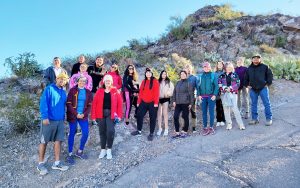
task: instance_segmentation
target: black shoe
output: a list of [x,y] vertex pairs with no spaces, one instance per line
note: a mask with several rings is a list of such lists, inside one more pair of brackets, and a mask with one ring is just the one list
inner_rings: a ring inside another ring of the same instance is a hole
[[148,141],[153,141],[154,135],[153,134],[149,134],[148,139]]
[[141,135],[141,131],[135,130],[137,131],[131,132],[131,135],[136,136],[140,136]]

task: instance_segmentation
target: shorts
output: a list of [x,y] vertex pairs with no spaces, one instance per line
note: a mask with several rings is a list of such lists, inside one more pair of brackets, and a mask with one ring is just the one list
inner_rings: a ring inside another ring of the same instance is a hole
[[47,144],[49,142],[61,141],[63,142],[65,138],[64,129],[64,121],[55,121],[49,120],[50,124],[48,125],[43,125],[41,122],[41,127],[40,132],[41,138],[40,142],[43,144]]

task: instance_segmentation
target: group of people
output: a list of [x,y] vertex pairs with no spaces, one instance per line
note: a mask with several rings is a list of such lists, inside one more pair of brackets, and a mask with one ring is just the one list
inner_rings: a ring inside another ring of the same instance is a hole
[[[244,67],[244,58],[239,57],[236,62],[236,68],[232,62],[217,61],[214,71],[209,61],[204,61],[199,67],[199,74],[193,75],[193,67],[189,65],[179,72],[180,80],[174,85],[171,81],[166,70],[162,71],[157,79],[150,68],[146,68],[142,82],[138,83],[138,74],[133,64],[128,63],[122,79],[117,64],[112,64],[109,71],[105,69],[104,57],[97,57],[93,65],[89,66],[85,63],[85,57],[81,55],[78,59],[78,63],[74,64],[71,72],[71,76],[68,87],[67,85],[69,78],[66,70],[61,67],[61,61],[57,56],[53,60],[53,65],[45,70],[45,77],[47,85],[40,99],[40,109],[42,121],[41,128],[41,138],[39,148],[39,163],[36,169],[43,175],[48,173],[44,160],[47,143],[54,142],[55,161],[51,168],[66,171],[69,167],[60,161],[60,151],[61,143],[64,139],[64,127],[65,113],[69,124],[68,147],[69,154],[66,158],[67,163],[71,165],[75,164],[75,157],[82,159],[88,159],[84,147],[89,137],[89,120],[93,125],[98,125],[101,145],[100,158],[112,159],[112,149],[115,133],[115,124],[121,121],[124,114],[124,127],[128,126],[130,122],[130,116],[133,105],[135,109],[134,116],[136,118],[137,129],[130,134],[136,136],[142,135],[144,117],[149,111],[150,125],[150,132],[147,138],[151,142],[154,138],[156,121],[158,125],[157,135],[169,136],[169,103],[174,107],[174,116],[173,116],[175,131],[171,138],[185,138],[188,134],[190,122],[189,116],[191,113],[192,125],[192,131],[196,132],[196,106],[201,106],[203,124],[200,132],[203,136],[215,134],[215,116],[217,121],[216,127],[226,125],[227,130],[232,129],[233,125],[231,118],[231,112],[233,112],[239,129],[246,130],[242,118],[248,119],[251,115],[250,125],[259,124],[258,111],[258,96],[260,96],[265,107],[266,125],[272,125],[272,116],[268,86],[272,84],[273,77],[272,72],[267,65],[263,64],[258,53],[251,58],[252,62],[249,67]],[[79,124],[82,134],[79,147],[76,152],[73,152],[75,132]],[[249,92],[251,101],[251,114],[249,105]],[[126,108],[123,113],[123,104]],[[182,118],[184,123],[179,123]]]

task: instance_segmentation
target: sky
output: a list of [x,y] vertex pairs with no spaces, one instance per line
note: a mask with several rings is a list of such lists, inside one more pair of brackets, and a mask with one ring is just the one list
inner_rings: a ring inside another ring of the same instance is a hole
[[[3,65],[5,58],[14,56],[15,57],[24,52],[31,52],[35,54],[37,61],[45,67],[51,65],[53,57],[57,56],[61,57],[76,56],[80,54],[95,54],[104,51],[109,51],[117,49],[125,45],[128,45],[127,41],[131,39],[139,39],[147,37],[153,38],[157,38],[166,31],[167,26],[170,22],[169,18],[176,15],[184,18],[188,15],[207,5],[212,5],[231,4],[234,10],[241,11],[251,15],[262,14],[268,14],[278,12],[295,16],[300,16],[300,0],[236,0],[234,1],[218,0],[111,0],[24,0],[0,0],[0,42],[1,46],[0,51],[0,64]],[[7,76],[6,69],[0,69],[0,77]]]

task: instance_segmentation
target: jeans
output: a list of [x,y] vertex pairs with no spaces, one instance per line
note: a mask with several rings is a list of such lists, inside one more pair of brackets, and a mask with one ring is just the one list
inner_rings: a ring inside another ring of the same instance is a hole
[[251,103],[252,101],[251,107],[252,119],[254,120],[258,120],[258,97],[259,95],[263,103],[265,110],[264,109],[265,113],[266,120],[272,120],[272,114],[270,102],[269,97],[269,89],[266,87],[263,88],[263,89],[258,92],[256,92],[252,89],[251,88],[250,93]]
[[211,129],[214,125],[214,121],[215,115],[214,115],[216,100],[211,100],[211,97],[207,97],[209,98],[202,98],[202,102],[201,105],[202,109],[203,123],[203,128],[206,128],[207,126],[208,121],[207,112],[207,108],[209,109],[210,123],[210,125]]

